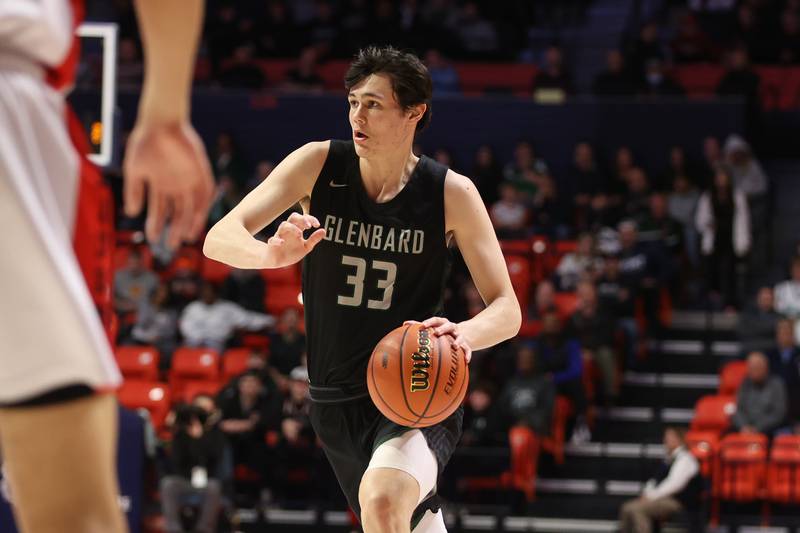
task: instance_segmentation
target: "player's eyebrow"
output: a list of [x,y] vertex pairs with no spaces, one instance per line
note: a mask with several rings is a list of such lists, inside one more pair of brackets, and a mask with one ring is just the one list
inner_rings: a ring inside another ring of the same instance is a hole
[[348,96],[349,97],[371,97],[377,99],[383,99],[384,97],[382,94],[378,93],[366,92],[359,94],[355,92],[350,92]]

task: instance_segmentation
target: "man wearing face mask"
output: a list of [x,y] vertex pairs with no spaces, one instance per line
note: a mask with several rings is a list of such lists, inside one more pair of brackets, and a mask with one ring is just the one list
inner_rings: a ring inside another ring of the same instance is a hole
[[655,97],[664,96],[683,96],[685,92],[683,88],[666,75],[663,63],[660,59],[652,58],[646,62],[643,82],[639,91],[640,95]]

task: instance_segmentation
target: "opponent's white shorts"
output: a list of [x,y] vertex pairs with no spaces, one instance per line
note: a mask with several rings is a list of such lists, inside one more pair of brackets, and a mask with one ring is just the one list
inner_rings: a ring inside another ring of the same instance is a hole
[[118,385],[120,378],[111,350],[72,248],[72,238],[79,181],[79,159],[67,133],[63,96],[45,83],[42,68],[23,57],[3,53],[0,45],[0,403],[20,402],[65,385],[84,384],[96,389],[112,388]]
[[[418,504],[435,492],[438,472],[438,463],[425,438],[420,430],[415,429],[406,432],[399,436],[390,439],[378,446],[373,453],[367,470],[375,468],[392,468],[406,472],[418,482],[420,490]],[[414,529],[412,533],[446,533],[441,509],[435,514],[427,511]]]

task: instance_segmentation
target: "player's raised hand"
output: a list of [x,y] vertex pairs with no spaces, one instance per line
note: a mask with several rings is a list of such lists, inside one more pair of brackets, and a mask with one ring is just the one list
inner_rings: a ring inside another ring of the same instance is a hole
[[[324,237],[326,232],[325,228],[320,228],[320,224],[317,218],[311,215],[305,215],[298,213],[292,213],[287,220],[282,222],[275,234],[267,242],[268,248],[267,252],[271,257],[270,263],[280,266],[284,266],[296,263],[311,251]],[[303,237],[303,232],[318,227],[308,238]]]
[[124,188],[125,212],[127,216],[136,216],[142,210],[146,188],[148,203],[148,214],[145,228],[148,240],[154,242],[158,240],[166,223],[171,223],[167,244],[174,249],[184,240],[193,241],[202,230],[207,219],[207,212],[213,196],[213,182],[211,170],[203,143],[190,123],[185,121],[156,124],[143,121],[136,125],[129,138],[123,169],[125,179]]

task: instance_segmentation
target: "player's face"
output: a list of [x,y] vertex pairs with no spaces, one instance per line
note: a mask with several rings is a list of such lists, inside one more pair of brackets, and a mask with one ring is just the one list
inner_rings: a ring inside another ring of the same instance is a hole
[[372,155],[394,150],[413,141],[416,124],[424,111],[425,106],[421,105],[409,110],[404,110],[398,103],[388,76],[381,74],[372,74],[353,87],[348,95],[349,107],[349,118],[357,154],[361,157],[368,157]]

